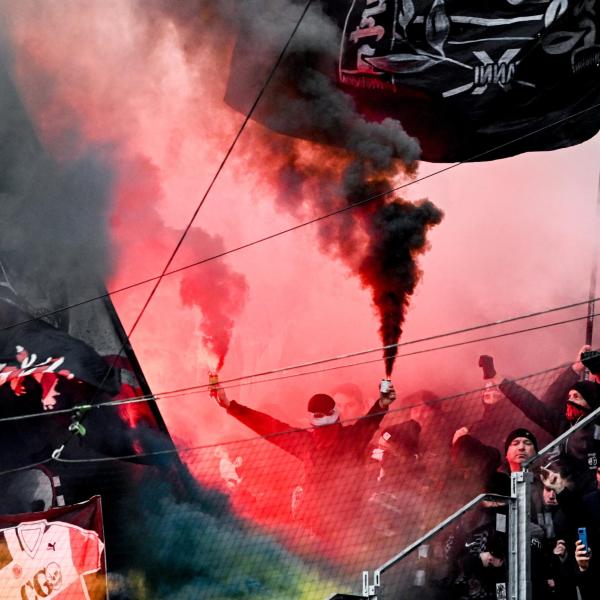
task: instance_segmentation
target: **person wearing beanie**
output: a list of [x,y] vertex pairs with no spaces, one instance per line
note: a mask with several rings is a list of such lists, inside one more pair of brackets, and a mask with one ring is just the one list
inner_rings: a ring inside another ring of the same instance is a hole
[[399,482],[403,486],[407,477],[419,476],[422,468],[419,464],[419,452],[421,425],[416,421],[412,419],[388,426],[383,429],[375,447],[371,447],[369,464],[376,469],[377,477],[370,477],[379,483],[397,488]]
[[[530,419],[502,393],[498,386],[494,384],[496,374],[492,357],[485,355],[479,357],[479,365],[482,369],[485,385],[482,395],[483,413],[476,423],[470,423],[471,433],[481,439],[485,439],[488,444],[501,448],[508,432],[513,428],[518,426],[525,427],[535,435],[539,443],[543,446],[550,442],[551,438],[548,432]],[[581,361],[581,354],[591,349],[589,345],[584,345],[579,350],[574,361],[562,370],[539,398],[542,403],[552,409],[564,410],[565,400],[573,384],[580,380],[586,368]],[[488,364],[492,367],[492,371],[485,368]]]
[[[301,430],[260,411],[248,407],[228,398],[224,389],[218,385],[215,389],[217,403],[231,415],[270,442],[302,462],[304,474],[303,482],[294,489],[292,511],[295,518],[302,521],[321,537],[325,538],[340,529],[343,513],[347,522],[360,513],[359,506],[364,497],[363,483],[365,479],[363,472],[368,444],[378,428],[390,405],[396,397],[393,385],[385,395],[381,393],[366,415],[350,425],[342,425],[335,400],[329,394],[319,393],[311,396],[307,404],[310,428]],[[345,507],[354,507],[351,512],[338,510],[342,499]]]
[[[495,373],[491,381],[498,386],[501,392],[532,421],[546,431],[554,439],[568,430],[600,406],[600,384],[590,381],[572,381],[563,397],[562,406],[545,404],[527,389],[512,381]],[[580,472],[574,476],[576,486],[584,491],[595,489],[595,470],[600,458],[600,442],[595,435],[595,423],[591,423],[577,430],[560,445],[560,455],[573,461],[574,465],[580,465]]]
[[477,479],[482,483],[486,481],[497,469],[501,463],[501,456],[499,451],[495,448],[491,446],[483,444],[480,440],[470,434],[468,428],[463,428],[455,433],[453,443],[451,449],[451,458],[454,465],[463,472],[464,478],[470,480]]
[[535,456],[538,450],[537,438],[528,430],[524,428],[517,428],[507,436],[504,447],[505,456],[509,466],[511,473],[521,471],[523,462]]
[[411,419],[406,421],[384,427],[377,443],[370,456],[370,466],[375,467],[370,488],[372,492],[369,497],[364,515],[365,522],[369,523],[369,527],[386,538],[393,538],[394,547],[403,547],[418,537],[426,514],[430,508],[431,494],[423,467],[419,460],[419,453],[421,426],[417,421]]
[[577,381],[571,388],[568,394],[566,418],[572,425],[600,406],[600,385],[593,381]]
[[486,600],[499,598],[499,588],[506,591],[508,579],[507,564],[507,545],[506,534],[496,531],[491,527],[485,527],[469,533],[459,544],[460,537],[452,542],[449,559],[450,564],[448,581],[449,587],[447,598],[480,598]]
[[407,421],[389,426],[384,429],[380,438],[379,445],[383,450],[394,456],[407,456],[411,458],[416,458],[419,453],[419,437],[421,430],[420,424],[416,421],[411,419]]

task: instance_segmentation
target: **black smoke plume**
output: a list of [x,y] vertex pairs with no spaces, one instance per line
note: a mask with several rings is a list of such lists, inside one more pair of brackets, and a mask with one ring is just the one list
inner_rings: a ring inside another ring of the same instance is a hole
[[[426,235],[428,229],[441,221],[442,213],[429,200],[414,204],[385,193],[396,185],[399,179],[414,176],[420,151],[417,141],[406,134],[400,123],[391,119],[371,123],[357,112],[354,101],[335,84],[336,60],[339,43],[339,27],[326,14],[319,2],[314,1],[259,103],[254,116],[274,130],[284,130],[319,141],[311,146],[293,137],[285,137],[255,129],[246,139],[245,154],[253,169],[278,184],[278,204],[297,215],[317,216],[377,196],[369,203],[321,222],[319,226],[319,240],[324,251],[342,260],[370,291],[381,322],[380,331],[384,345],[395,344],[400,337],[406,309],[419,278],[418,255],[427,248]],[[246,114],[260,92],[279,53],[289,37],[305,3],[293,0],[253,0],[242,4],[229,2],[211,3],[193,1],[173,3],[162,0],[154,0],[140,5],[150,19],[154,35],[159,23],[175,25],[191,68],[205,62],[208,44],[215,44],[209,52],[217,61],[222,59],[227,41],[235,40],[226,97],[228,103]],[[385,353],[386,374],[392,373],[394,348]]]
[[441,222],[442,212],[427,200],[415,204],[398,200],[379,206],[365,226],[369,231],[369,243],[364,257],[359,268],[360,277],[364,285],[371,289],[373,300],[380,317],[380,336],[385,347],[384,354],[386,375],[391,376],[397,351],[395,346],[400,338],[406,309],[421,274],[415,258],[427,248],[426,234],[429,228]]

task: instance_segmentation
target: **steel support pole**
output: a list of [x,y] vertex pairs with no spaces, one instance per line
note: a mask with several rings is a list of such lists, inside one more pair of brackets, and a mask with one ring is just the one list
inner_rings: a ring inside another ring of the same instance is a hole
[[530,537],[530,509],[532,474],[525,471],[511,473],[511,493],[512,501],[510,505],[509,532],[509,597],[513,600],[531,600],[531,560]]
[[598,231],[600,223],[600,175],[599,173],[596,207],[596,212],[594,226],[595,231],[591,273],[590,278],[589,300],[588,307],[588,318],[586,322],[585,344],[592,345],[593,339],[594,316],[595,304],[594,300],[596,292],[596,288],[598,264],[599,240],[600,232]]

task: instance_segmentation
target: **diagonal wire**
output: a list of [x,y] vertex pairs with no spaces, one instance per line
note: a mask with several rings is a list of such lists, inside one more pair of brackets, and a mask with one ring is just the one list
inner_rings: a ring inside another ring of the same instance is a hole
[[[126,336],[126,338],[93,395],[89,404],[93,404],[100,390],[109,376],[155,295],[157,290],[161,283],[205,202],[237,144],[283,59],[294,37],[306,15],[311,5],[313,0],[307,0],[301,13],[290,35],[281,50],[275,62],[254,101],[221,161],[211,180],[167,261],[161,273],[155,280],[154,285]],[[62,448],[78,434],[72,431]],[[80,420],[86,419],[85,413]]]
[[162,272],[155,280],[155,284],[132,326],[127,337],[130,337],[139,323],[144,313],[154,296],[162,280],[167,274],[172,263],[175,257],[212,189],[229,159],[247,125],[252,117],[260,101],[273,78],[302,22],[304,19],[313,0],[308,0],[305,5],[302,12],[285,44],[282,49],[254,101],[221,161],[203,195],[171,254]]
[[[302,364],[284,367],[264,372],[241,376],[221,381],[221,386],[225,389],[229,389],[284,380],[380,362],[380,358],[366,360],[296,373],[288,373],[286,371],[298,369],[357,356],[367,353],[379,352],[384,348],[377,348],[355,353],[338,356]],[[155,394],[115,400],[93,404],[77,405],[69,408],[30,414],[9,416],[0,419],[0,423],[27,420],[33,418],[63,414],[71,414],[75,412],[111,406],[111,407],[157,401],[169,400],[208,391],[211,384],[200,384]],[[591,315],[586,315],[526,328],[423,349],[394,355],[396,359],[442,350],[448,349],[545,329],[588,319]],[[528,318],[527,315],[502,321],[478,326],[393,345],[400,347],[449,336],[509,322],[517,319]],[[280,376],[261,379],[257,381],[246,381],[262,376],[286,373]],[[596,318],[599,314],[592,314],[591,319]],[[587,300],[578,304],[586,304]]]
[[11,329],[29,323],[59,314],[65,311],[82,306],[95,301],[110,297],[149,283],[160,281],[164,278],[247,249],[335,216],[364,205],[381,198],[455,169],[460,166],[473,162],[491,153],[527,138],[593,110],[600,108],[600,102],[587,108],[569,115],[509,141],[472,156],[460,162],[454,163],[428,174],[357,201],[340,208],[265,236],[171,270],[165,269],[161,274],[137,281],[121,287],[41,314],[35,317],[2,327],[0,331]]

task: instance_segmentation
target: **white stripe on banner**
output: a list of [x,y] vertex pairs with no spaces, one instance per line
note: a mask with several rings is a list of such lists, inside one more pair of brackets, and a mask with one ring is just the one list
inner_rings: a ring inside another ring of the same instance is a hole
[[486,26],[495,26],[508,25],[520,22],[525,22],[542,20],[544,15],[540,14],[541,15],[534,15],[502,19],[493,19],[471,16],[450,16],[450,22]]

